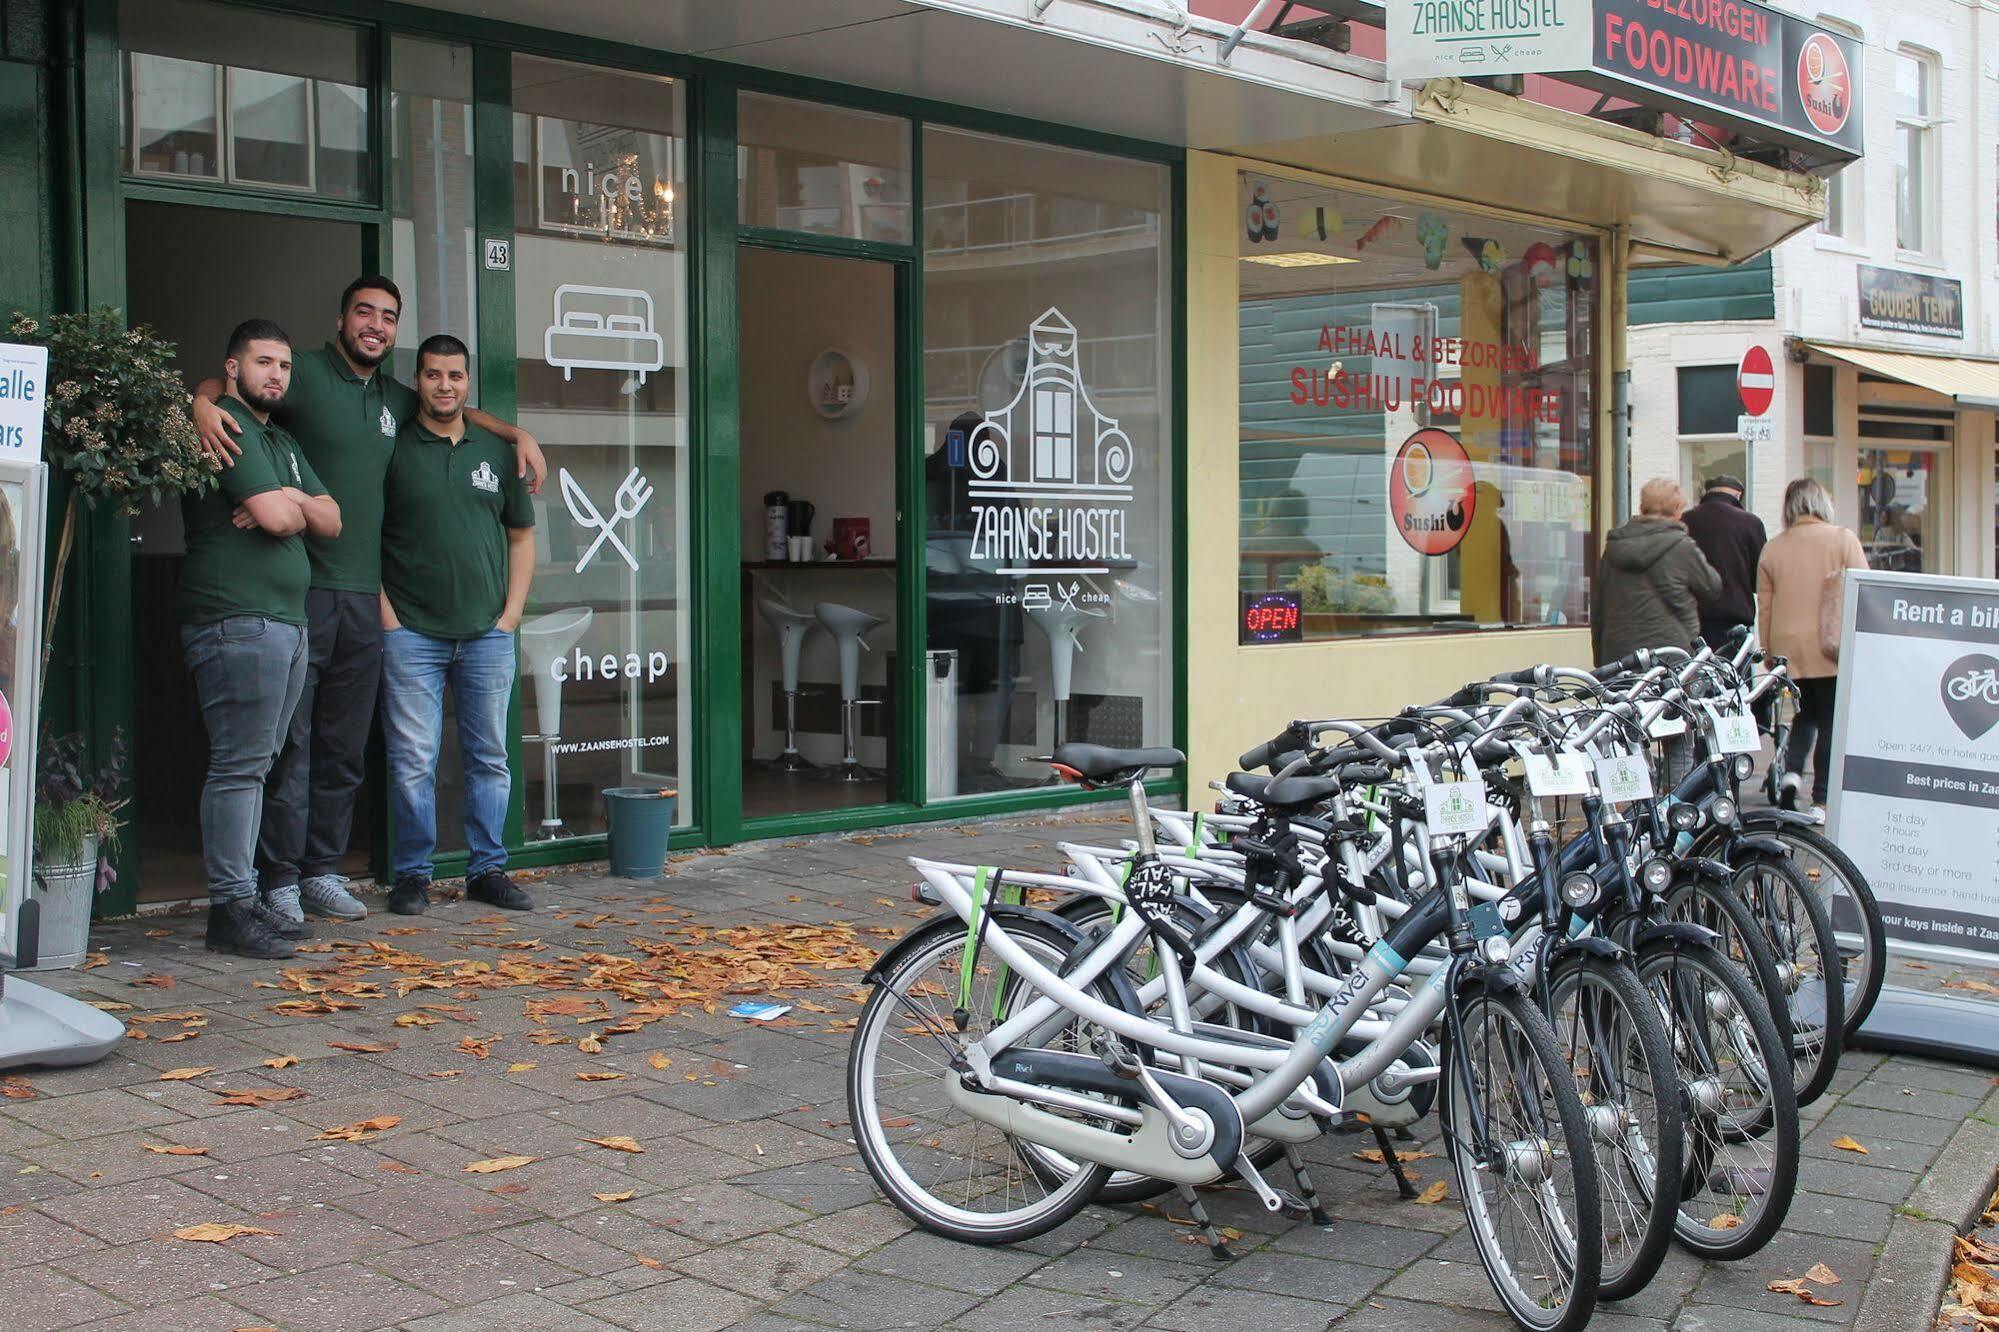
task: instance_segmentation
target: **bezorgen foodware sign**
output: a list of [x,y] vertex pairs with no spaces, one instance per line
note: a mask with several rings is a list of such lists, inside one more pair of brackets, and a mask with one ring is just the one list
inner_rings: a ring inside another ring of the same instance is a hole
[[1753,128],[1760,137],[1810,150],[1831,161],[1861,154],[1861,47],[1840,33],[1746,0],[1391,0],[1384,7],[1390,74],[1397,79],[1542,73],[1560,75],[1699,120]]

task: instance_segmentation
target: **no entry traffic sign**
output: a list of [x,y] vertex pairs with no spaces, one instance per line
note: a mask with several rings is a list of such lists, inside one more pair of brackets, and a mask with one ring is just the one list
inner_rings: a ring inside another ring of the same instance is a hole
[[1768,411],[1773,399],[1775,383],[1774,367],[1769,352],[1758,344],[1749,348],[1743,356],[1739,365],[1737,383],[1739,396],[1745,413],[1752,416],[1762,416]]

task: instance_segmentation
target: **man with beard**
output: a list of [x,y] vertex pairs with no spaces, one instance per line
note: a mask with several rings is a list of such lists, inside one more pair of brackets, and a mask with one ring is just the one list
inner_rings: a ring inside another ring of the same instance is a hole
[[242,426],[237,464],[221,472],[218,488],[183,498],[186,555],[177,592],[183,647],[209,739],[210,755],[200,806],[203,851],[210,890],[207,948],[255,958],[290,958],[294,940],[311,932],[272,911],[258,896],[255,863],[265,780],[284,739],[304,683],[306,599],[310,567],[302,533],[328,541],[341,533],[341,512],[292,438],[270,416],[285,399],[292,372],[292,347],[285,331],[267,319],[241,323],[228,339],[223,399]]
[[516,666],[514,633],[522,616],[534,568],[533,513],[527,487],[516,474],[512,449],[465,417],[470,355],[462,341],[434,334],[417,349],[418,415],[399,433],[387,473],[382,528],[380,619],[384,632],[382,707],[394,824],[389,911],[412,916],[426,911],[436,837],[436,776],[446,687],[452,691],[464,777],[464,833],[468,851],[467,898],[510,910],[532,910],[532,899],[505,874],[504,822],[511,790],[505,726]]
[[[343,292],[335,340],[297,357],[292,388],[276,417],[297,439],[345,513],[345,533],[337,540],[306,540],[313,571],[308,601],[308,664],[301,702],[268,784],[260,848],[261,890],[273,910],[302,923],[305,912],[348,921],[368,914],[337,868],[346,849],[381,675],[382,634],[379,614],[382,490],[397,431],[417,414],[416,395],[379,368],[395,347],[401,309],[400,291],[386,276],[356,278]],[[210,399],[216,382],[199,386],[192,415],[207,452],[228,464],[237,422]],[[470,408],[468,417],[515,447],[509,470],[533,474],[537,486],[545,464],[533,436]]]

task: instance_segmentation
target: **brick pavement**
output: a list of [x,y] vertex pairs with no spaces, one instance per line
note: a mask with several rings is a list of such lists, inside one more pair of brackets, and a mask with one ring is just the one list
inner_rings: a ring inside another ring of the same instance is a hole
[[[1208,1329],[1229,1318],[1263,1329],[1506,1328],[1452,1205],[1402,1204],[1378,1168],[1353,1159],[1364,1139],[1328,1136],[1309,1151],[1337,1225],[1324,1230],[1267,1215],[1239,1188],[1213,1194],[1217,1219],[1244,1232],[1238,1262],[1221,1266],[1158,1210],[1093,1207],[1054,1234],[1005,1250],[957,1246],[916,1231],[880,1200],[849,1144],[841,1084],[855,971],[790,995],[829,1008],[764,1028],[693,1006],[585,1051],[530,1039],[575,1019],[530,1020],[525,989],[419,990],[316,1016],[272,1008],[300,994],[272,986],[280,967],[206,954],[196,914],[110,924],[96,935],[107,964],[43,979],[88,999],[132,1006],[125,1019],[198,1011],[206,1025],[167,1020],[89,1069],[29,1072],[34,1099],[0,1099],[0,1316],[9,1329],[423,1329],[1015,1327]],[[1119,830],[1070,816],[740,848],[677,859],[670,878],[643,886],[580,872],[534,885],[548,908],[522,919],[452,900],[415,924],[379,912],[361,926],[322,927],[321,940],[367,941],[484,970],[521,957],[638,956],[632,943],[702,926],[853,923],[872,946],[924,914],[907,900],[907,854],[1045,866],[1058,838],[1111,841]],[[1987,1075],[1920,1060],[1849,1054],[1832,1095],[1809,1110],[1801,1188],[1786,1234],[1740,1266],[1705,1266],[1676,1251],[1651,1290],[1599,1316],[1600,1328],[1771,1331],[1852,1322],[1891,1220],[1966,1115],[1999,1116]],[[1842,1275],[1838,1307],[1814,1308],[1763,1288],[1822,1261]],[[206,1245],[170,1238],[177,1227],[227,1221],[275,1232]],[[321,1130],[392,1114],[401,1122],[366,1142],[319,1141]],[[288,1089],[305,1094],[262,1106],[218,1106],[218,1089]],[[466,1173],[468,1163],[513,1154],[539,1159],[499,1174]],[[613,1134],[638,1139],[640,1155],[582,1143]],[[396,1025],[429,1003],[451,1013],[434,1025]],[[162,1070],[214,1067],[190,1082],[159,1081]],[[484,1060],[460,1048],[465,1036],[494,1037]],[[1846,1133],[1870,1147],[1864,1157],[1829,1146]],[[318,968],[353,954],[337,949],[299,959]],[[207,1149],[202,1157],[153,1153],[147,1144]],[[329,1042],[397,1047],[374,1054],[336,1050]]]

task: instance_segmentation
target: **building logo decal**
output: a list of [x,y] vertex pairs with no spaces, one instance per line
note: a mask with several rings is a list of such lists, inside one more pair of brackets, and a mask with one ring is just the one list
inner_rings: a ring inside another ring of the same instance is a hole
[[1104,574],[1116,563],[1128,566],[1127,519],[1132,498],[1133,445],[1116,420],[1097,411],[1081,378],[1078,329],[1056,308],[1050,307],[1029,326],[1027,366],[1018,390],[1003,408],[987,414],[965,442],[972,479],[967,491],[974,502],[973,560],[997,562],[1001,574]]

